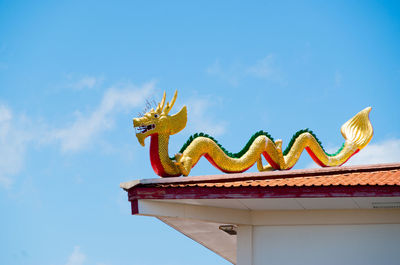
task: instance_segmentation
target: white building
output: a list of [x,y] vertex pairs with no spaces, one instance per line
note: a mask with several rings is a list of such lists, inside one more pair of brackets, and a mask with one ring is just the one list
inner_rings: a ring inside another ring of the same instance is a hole
[[388,164],[367,166],[326,168],[307,170],[300,170],[185,177],[148,179],[120,184],[127,191],[132,208],[132,214],[139,215],[153,216],[228,260],[234,264],[243,265],[329,264],[396,265],[400,264],[400,164]]

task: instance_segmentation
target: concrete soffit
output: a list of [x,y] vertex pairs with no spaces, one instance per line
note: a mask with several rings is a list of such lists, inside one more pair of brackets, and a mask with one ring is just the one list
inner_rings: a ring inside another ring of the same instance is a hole
[[242,225],[315,225],[342,224],[359,224],[400,223],[400,209],[340,209],[318,210],[269,210],[259,211],[232,209],[215,207],[192,205],[145,200],[138,200],[139,215],[150,216],[161,218],[166,217],[196,220],[219,223]]
[[243,227],[260,226],[273,226],[320,225],[372,224],[396,224],[400,223],[400,209],[347,209],[313,210],[247,210],[185,204],[159,201],[145,200],[138,200],[138,215],[155,217],[207,248],[219,255],[233,264],[237,264],[237,254],[238,248],[236,235],[229,235],[219,229],[220,225],[232,224],[237,226],[240,232]]

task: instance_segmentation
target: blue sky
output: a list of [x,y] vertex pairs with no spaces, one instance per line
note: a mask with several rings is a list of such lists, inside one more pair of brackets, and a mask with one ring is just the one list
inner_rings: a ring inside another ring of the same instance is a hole
[[[363,164],[400,161],[400,16],[400,5],[395,1],[332,1],[326,4],[319,1],[230,1],[193,3],[172,1],[0,1],[0,208],[2,212],[0,223],[0,264],[67,265],[170,264],[230,264],[218,256],[153,218],[131,216],[126,193],[119,188],[119,183],[135,179],[156,177],[151,168],[148,155],[149,141],[144,149],[137,142],[131,120],[144,108],[147,97],[160,101],[164,89],[170,99],[176,88],[180,93],[172,113],[187,104],[189,117],[187,128],[171,139],[170,154],[174,154],[191,134],[202,131],[213,135],[231,152],[239,151],[255,131],[264,130],[283,140],[284,148],[296,130],[312,128],[329,152],[334,151],[343,143],[339,127],[359,111],[372,105],[371,119],[375,133],[370,145],[351,160],[349,164]],[[190,173],[195,175],[220,173],[204,159]],[[296,168],[312,167],[314,162],[304,153]]]

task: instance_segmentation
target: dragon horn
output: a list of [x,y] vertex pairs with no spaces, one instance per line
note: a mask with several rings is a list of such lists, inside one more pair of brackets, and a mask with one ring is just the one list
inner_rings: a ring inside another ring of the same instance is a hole
[[176,100],[177,96],[177,89],[174,94],[173,98],[170,104],[170,108],[172,108]]
[[162,100],[158,105],[156,109],[156,112],[161,112],[163,110],[165,103],[166,96],[166,92],[164,91],[163,97]]
[[177,90],[176,90],[171,102],[172,103],[167,103],[167,104],[163,112],[166,116],[172,108],[176,100],[177,96]]

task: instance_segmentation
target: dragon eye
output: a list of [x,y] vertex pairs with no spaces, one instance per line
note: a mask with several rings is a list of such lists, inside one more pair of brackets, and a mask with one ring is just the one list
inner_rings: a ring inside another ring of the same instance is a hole
[[160,116],[158,114],[154,114],[154,117],[157,118]]

